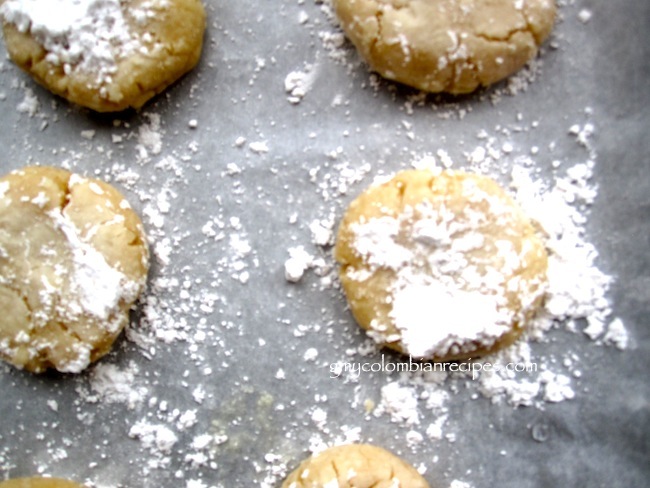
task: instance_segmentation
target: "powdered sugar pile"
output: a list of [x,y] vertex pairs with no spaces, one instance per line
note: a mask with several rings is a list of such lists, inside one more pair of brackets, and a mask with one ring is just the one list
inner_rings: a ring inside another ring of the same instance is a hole
[[[451,292],[442,285],[409,285],[395,292],[392,313],[396,327],[400,330],[402,343],[409,354],[415,357],[427,357],[434,354],[442,356],[460,352],[457,344],[466,344],[470,342],[477,342],[488,347],[509,329],[508,324],[509,314],[500,312],[495,299],[485,294],[458,290]],[[444,329],[429,330],[430,319],[417,310],[422,303],[433,304],[440,321],[444,325]]]
[[287,98],[290,103],[297,104],[302,100],[311,89],[317,76],[317,66],[309,65],[306,66],[304,71],[300,70],[292,71],[285,77],[284,86],[285,90],[288,94]]
[[125,403],[130,410],[132,410],[141,405],[145,400],[149,392],[147,387],[143,384],[138,384],[137,378],[140,371],[136,363],[132,362],[125,368],[120,370],[115,364],[105,363],[100,363],[95,366],[91,372],[90,391],[80,386],[78,390],[79,394],[88,402]]

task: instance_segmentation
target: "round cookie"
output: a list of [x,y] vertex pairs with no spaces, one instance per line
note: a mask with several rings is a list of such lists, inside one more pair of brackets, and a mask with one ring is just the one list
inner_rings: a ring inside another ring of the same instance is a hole
[[357,321],[377,342],[419,359],[446,361],[478,357],[510,344],[519,336],[526,322],[541,304],[546,285],[547,256],[545,247],[522,211],[496,182],[486,176],[454,171],[409,170],[399,173],[388,182],[369,188],[350,204],[339,227],[334,255],[340,264],[340,278],[352,313]]
[[144,288],[149,265],[149,254],[142,223],[123,196],[113,187],[99,180],[80,177],[65,170],[47,167],[28,167],[0,178],[0,326],[0,357],[17,367],[38,373],[52,367],[61,372],[79,372],[106,353],[129,320],[129,310]]
[[130,107],[137,109],[193,68],[197,63],[201,53],[206,17],[201,0],[81,0],[73,2],[66,0],[3,0],[0,13],[4,21],[4,36],[8,53],[14,62],[52,92],[72,102],[99,112],[120,111]]
[[555,0],[334,0],[335,10],[345,33],[371,68],[386,78],[426,91],[459,94],[472,92],[480,86],[487,86],[505,78],[521,68],[536,55],[539,47],[552,31],[556,11]]
[[429,484],[414,468],[398,457],[387,450],[369,444],[350,444],[333,447],[314,455],[301,463],[287,478],[281,488],[324,488],[328,487],[349,488],[429,488]]
[[11,479],[0,482],[0,488],[83,488],[83,485],[77,483],[72,481],[60,478],[32,477],[21,478]]

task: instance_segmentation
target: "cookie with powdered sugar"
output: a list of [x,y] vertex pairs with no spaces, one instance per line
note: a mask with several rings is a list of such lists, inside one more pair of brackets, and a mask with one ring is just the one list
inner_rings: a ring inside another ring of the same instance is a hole
[[551,32],[556,14],[555,0],[334,0],[335,10],[345,33],[371,68],[386,78],[429,92],[445,92],[455,94],[469,93],[481,86],[488,86],[515,73],[537,54],[539,48]]
[[0,8],[6,45],[10,58],[37,81],[54,93],[74,103],[101,112],[113,112],[131,108],[137,109],[193,68],[200,58],[206,21],[204,8],[200,0],[22,0],[4,0]]
[[340,278],[352,313],[356,320],[377,342],[419,359],[446,361],[478,357],[510,344],[516,339],[541,304],[546,286],[547,255],[545,247],[527,217],[513,200],[494,180],[480,175],[456,171],[407,170],[397,174],[390,181],[370,187],[350,204],[339,227],[334,255],[340,264]]
[[429,488],[427,481],[420,475],[416,469],[394,454],[382,448],[368,444],[349,444],[332,447],[315,454],[300,464],[287,478],[281,488],[325,488],[329,487],[348,488],[399,487],[418,488]]
[[38,373],[52,367],[61,372],[79,372],[109,351],[113,343],[128,322],[130,308],[144,289],[149,265],[149,252],[142,223],[123,196],[112,186],[99,180],[81,177],[62,169],[47,167],[28,167],[11,173],[0,179],[0,311],[0,357],[17,367]]

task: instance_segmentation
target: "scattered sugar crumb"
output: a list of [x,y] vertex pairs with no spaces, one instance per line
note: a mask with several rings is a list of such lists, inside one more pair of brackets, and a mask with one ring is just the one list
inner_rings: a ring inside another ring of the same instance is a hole
[[287,94],[288,94],[287,99],[291,104],[299,104],[311,89],[315,81],[318,69],[312,65],[307,65],[304,70],[299,70],[293,71],[286,75],[284,82],[284,88]]
[[249,149],[253,152],[257,154],[261,154],[269,152],[269,148],[268,143],[267,141],[254,141],[256,142],[251,142],[249,145]]
[[592,13],[589,9],[583,9],[579,11],[578,16],[579,20],[584,24],[588,23],[591,19],[592,17]]

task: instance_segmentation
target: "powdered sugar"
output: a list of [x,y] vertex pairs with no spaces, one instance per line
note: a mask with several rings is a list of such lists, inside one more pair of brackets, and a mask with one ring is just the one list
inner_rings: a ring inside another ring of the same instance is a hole
[[298,70],[290,72],[285,78],[284,83],[284,88],[288,95],[287,100],[292,104],[299,104],[311,89],[317,76],[317,66],[309,65],[306,66],[304,71]]
[[538,224],[545,234],[545,242],[549,252],[548,273],[549,289],[545,303],[546,312],[556,320],[571,320],[586,318],[588,325],[583,331],[593,340],[601,336],[612,312],[610,303],[606,296],[613,279],[601,271],[595,264],[598,254],[594,246],[583,239],[585,219],[578,206],[592,203],[596,189],[589,184],[592,173],[593,161],[587,163],[575,165],[567,169],[567,177],[558,178],[552,188],[546,188],[531,179],[529,172],[518,165],[513,170],[513,187],[517,192],[516,196],[524,209]]
[[81,309],[77,313],[85,312],[103,320],[107,320],[116,312],[118,305],[134,300],[137,292],[141,285],[130,280],[122,273],[108,264],[103,255],[96,250],[93,246],[80,238],[80,231],[65,214],[56,209],[48,213],[56,228],[62,231],[67,239],[71,254],[73,267],[70,286],[73,294],[79,297],[79,305]]
[[[442,356],[454,351],[455,346],[471,341],[489,345],[509,330],[508,315],[498,311],[498,304],[494,297],[475,292],[468,292],[460,290],[452,291],[438,283],[424,285],[417,284],[398,289],[394,294],[392,313],[396,327],[400,330],[402,343],[410,355],[417,357],[429,357],[435,354]],[[432,317],[422,311],[421,304],[427,304],[435,315],[435,321],[443,325],[439,327],[431,327]]]
[[626,328],[623,322],[619,317],[615,317],[609,324],[605,333],[602,339],[605,344],[612,344],[619,349],[623,350],[627,348],[629,344],[629,336]]
[[303,246],[297,246],[289,249],[290,258],[285,263],[285,277],[287,281],[294,282],[298,282],[303,276],[306,270],[312,266],[314,259],[310,254],[306,252]]
[[96,76],[95,80],[99,85],[109,81],[115,72],[117,61],[144,46],[131,33],[124,15],[120,0],[76,0],[72,2],[61,0],[54,0],[46,2],[39,0],[10,0],[3,3],[0,12],[5,21],[14,24],[20,32],[29,32],[47,51],[47,61],[57,66],[62,65],[65,72],[77,70]]
[[398,220],[390,217],[380,217],[371,220],[367,223],[352,226],[355,237],[355,250],[362,256],[366,257],[367,261],[370,266],[385,267],[393,269],[397,269],[410,262],[413,256],[411,251],[396,241],[400,230],[401,225]]
[[127,368],[121,369],[115,365],[108,363],[99,363],[92,369],[90,383],[91,392],[80,391],[83,398],[90,402],[121,403],[126,404],[129,409],[133,409],[142,404],[147,397],[149,391],[147,387],[143,385],[139,385],[136,379],[140,371],[135,363],[129,364]]
[[401,385],[397,382],[393,382],[385,385],[381,391],[381,402],[375,411],[375,415],[381,415],[385,413],[390,416],[392,422],[401,423],[408,425],[420,424],[420,415],[418,409],[418,398],[417,393],[411,388]]
[[147,449],[154,454],[159,456],[170,452],[172,448],[178,441],[178,437],[166,425],[154,424],[144,421],[140,421],[133,425],[129,431],[129,436],[133,438],[139,439],[142,444],[143,448]]

